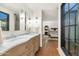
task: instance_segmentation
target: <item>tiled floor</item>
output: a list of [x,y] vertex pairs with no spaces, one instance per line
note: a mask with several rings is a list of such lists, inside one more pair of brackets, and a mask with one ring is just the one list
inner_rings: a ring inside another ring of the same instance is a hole
[[37,51],[36,56],[59,56],[59,54],[57,50],[58,45],[58,41],[56,40],[49,40],[47,44],[47,47],[43,47],[41,48]]

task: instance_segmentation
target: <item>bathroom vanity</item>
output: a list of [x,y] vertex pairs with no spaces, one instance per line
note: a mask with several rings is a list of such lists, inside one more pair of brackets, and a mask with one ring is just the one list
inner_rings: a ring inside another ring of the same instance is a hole
[[38,34],[30,34],[26,35],[22,35],[17,37],[13,39],[6,40],[0,47],[0,55],[3,56],[34,56],[35,54],[38,50],[40,46],[40,35]]

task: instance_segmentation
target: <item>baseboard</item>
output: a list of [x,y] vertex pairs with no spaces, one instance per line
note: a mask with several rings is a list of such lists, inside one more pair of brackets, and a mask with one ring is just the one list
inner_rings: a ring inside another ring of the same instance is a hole
[[60,56],[66,56],[62,50],[61,48],[57,48],[58,52]]

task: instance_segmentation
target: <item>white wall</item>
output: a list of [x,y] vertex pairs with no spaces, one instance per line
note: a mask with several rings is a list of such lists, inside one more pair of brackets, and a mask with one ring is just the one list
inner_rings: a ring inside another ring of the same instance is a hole
[[54,27],[58,28],[58,20],[52,20],[54,19],[50,20],[43,21],[43,26],[48,25],[50,29],[51,28],[56,28]]
[[[40,33],[41,32],[40,27],[41,29],[41,14],[42,16],[41,11],[37,11],[35,12],[31,15],[29,16],[25,16],[27,17],[26,22],[26,28],[27,32],[31,32]],[[31,18],[31,20],[28,19]],[[37,20],[36,18],[37,16]]]
[[59,4],[58,13],[58,51],[61,56],[65,56],[65,55],[62,49],[61,48],[61,4]]

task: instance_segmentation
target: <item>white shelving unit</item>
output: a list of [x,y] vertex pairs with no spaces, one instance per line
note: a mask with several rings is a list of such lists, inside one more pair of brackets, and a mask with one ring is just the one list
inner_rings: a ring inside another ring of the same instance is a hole
[[50,38],[58,38],[58,28],[51,28],[50,31]]

